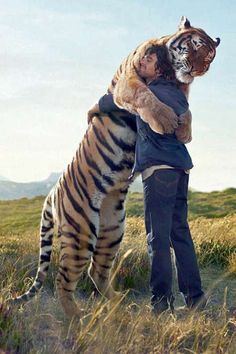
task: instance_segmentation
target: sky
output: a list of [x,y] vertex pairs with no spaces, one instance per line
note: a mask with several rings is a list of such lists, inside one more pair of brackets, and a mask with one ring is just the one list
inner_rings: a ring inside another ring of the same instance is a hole
[[39,181],[47,178],[50,173],[62,171],[70,161],[84,134],[87,126],[87,111],[105,92],[120,62],[139,44],[148,39],[174,33],[182,15],[187,16],[193,26],[202,28],[212,37],[220,37],[221,41],[215,59],[206,75],[195,79],[191,87],[189,103],[193,118],[193,140],[188,146],[194,165],[190,178],[190,188],[201,191],[222,190],[229,187],[236,187],[236,180],[234,176],[236,171],[236,102],[235,98],[236,86],[235,68],[236,48],[236,3],[232,1],[206,1],[174,0],[170,1],[148,0],[106,0],[10,0],[6,1],[0,0],[0,128],[0,175],[17,182]]

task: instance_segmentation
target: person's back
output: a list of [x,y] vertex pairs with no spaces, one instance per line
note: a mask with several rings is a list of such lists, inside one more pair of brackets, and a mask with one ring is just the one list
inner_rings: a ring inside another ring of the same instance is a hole
[[[175,168],[179,168],[185,170],[192,168],[193,166],[191,158],[184,144],[177,140],[175,133],[171,134],[161,134],[154,132],[146,122],[137,115],[137,126],[138,134],[136,144],[135,164],[133,172],[142,172],[147,168],[154,165],[167,165]],[[149,83],[149,88],[153,93],[156,96],[164,103],[172,108],[178,116],[179,116],[187,111],[189,106],[186,98],[182,91],[178,87],[175,81],[169,80],[162,78],[158,78]]]

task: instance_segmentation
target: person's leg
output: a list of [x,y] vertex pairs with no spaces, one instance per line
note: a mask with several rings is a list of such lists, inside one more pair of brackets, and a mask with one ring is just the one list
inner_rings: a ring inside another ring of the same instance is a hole
[[170,236],[172,225],[172,216],[175,203],[178,183],[180,176],[180,172],[172,169],[158,170],[143,182],[144,192],[144,201],[145,223],[147,235],[148,249],[150,257],[151,267],[150,286],[152,293],[151,303],[154,307],[160,300],[164,299],[164,308],[166,303],[168,308],[167,300],[171,303],[172,295],[172,272],[170,248]]
[[171,241],[175,254],[179,289],[184,295],[187,306],[191,307],[195,305],[203,295],[199,270],[195,251],[189,227],[187,219],[188,210],[187,199],[189,175],[183,171],[180,178],[176,196],[176,201],[173,215],[171,235]]

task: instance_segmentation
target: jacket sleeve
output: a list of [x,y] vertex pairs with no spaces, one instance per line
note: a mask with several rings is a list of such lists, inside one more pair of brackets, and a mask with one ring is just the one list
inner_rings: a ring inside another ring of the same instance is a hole
[[110,94],[106,94],[99,99],[98,103],[100,111],[104,113],[108,113],[114,111],[125,111],[121,109],[114,103],[113,96],[113,95],[109,93]]

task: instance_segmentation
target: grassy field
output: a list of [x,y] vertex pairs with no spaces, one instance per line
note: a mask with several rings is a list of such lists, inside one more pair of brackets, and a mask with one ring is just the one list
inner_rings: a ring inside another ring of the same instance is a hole
[[[175,315],[163,315],[156,319],[150,314],[148,281],[149,265],[146,249],[146,240],[142,212],[142,194],[130,193],[127,205],[127,214],[126,231],[116,263],[117,274],[115,280],[115,287],[124,293],[121,303],[109,303],[97,295],[85,272],[82,277],[76,295],[79,306],[85,309],[85,317],[70,322],[65,318],[55,295],[55,278],[58,260],[58,245],[56,239],[50,270],[43,289],[37,297],[23,307],[9,310],[4,306],[0,306],[0,353],[113,353],[236,353],[236,216],[235,212],[236,198],[236,189],[229,189],[222,192],[202,193],[190,192],[190,226],[195,243],[202,276],[203,286],[210,296],[210,300],[206,310],[201,313],[191,313],[179,309]],[[38,250],[38,227],[44,197],[29,199],[23,199],[16,201],[0,201],[0,268],[1,304],[10,294],[20,293],[29,288],[37,268]],[[183,302],[174,283],[174,289],[177,306],[182,306]]]
[[[236,209],[236,188],[229,188],[223,191],[214,191],[209,193],[189,191],[189,220],[202,216],[209,218],[217,218],[222,217],[228,215],[234,214]],[[127,211],[127,216],[143,216],[143,197],[141,193],[131,193],[128,198]]]

